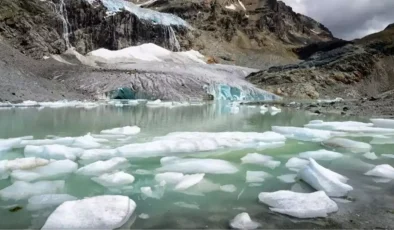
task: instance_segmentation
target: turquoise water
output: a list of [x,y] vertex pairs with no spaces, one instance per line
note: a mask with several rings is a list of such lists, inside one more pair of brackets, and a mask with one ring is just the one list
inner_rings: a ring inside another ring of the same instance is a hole
[[[66,183],[63,192],[80,198],[105,194],[121,194],[129,196],[137,203],[136,216],[143,213],[149,215],[149,219],[137,218],[132,228],[149,228],[153,229],[164,228],[180,229],[189,228],[228,228],[228,222],[237,214],[244,211],[248,212],[253,219],[263,224],[264,228],[302,228],[306,227],[325,228],[324,220],[316,220],[304,222],[294,222],[294,218],[272,213],[267,206],[259,203],[257,197],[260,192],[272,192],[280,190],[292,190],[296,184],[301,185],[307,190],[314,190],[301,182],[285,183],[279,180],[277,176],[294,173],[285,167],[286,161],[301,152],[325,148],[320,143],[306,142],[288,139],[283,147],[262,150],[254,148],[240,149],[224,149],[199,153],[167,154],[171,156],[220,159],[233,163],[239,170],[236,174],[205,174],[204,185],[198,188],[199,192],[177,192],[168,187],[160,187],[154,178],[160,165],[160,157],[129,159],[130,165],[125,171],[135,177],[133,188],[125,191],[108,189],[92,181],[89,177],[75,174],[55,179],[64,179]],[[272,126],[302,126],[312,120],[318,119],[328,121],[349,120],[349,117],[312,115],[301,111],[283,109],[282,112],[273,116],[269,113],[262,115],[259,108],[240,107],[239,113],[233,115],[227,103],[217,103],[198,106],[189,106],[173,108],[149,108],[143,105],[124,107],[117,107],[105,105],[91,109],[77,108],[39,109],[35,108],[0,110],[0,139],[33,135],[35,140],[49,137],[77,137],[88,133],[97,134],[102,130],[126,126],[139,126],[142,132],[125,140],[111,140],[106,146],[113,148],[128,144],[149,142],[154,138],[174,132],[261,132],[270,131]],[[337,149],[346,156],[332,161],[318,161],[324,166],[350,178],[349,183],[356,189],[349,194],[350,204],[339,204],[340,210],[336,215],[340,215],[343,209],[347,211],[363,203],[368,204],[373,197],[386,190],[392,183],[377,183],[363,174],[375,165],[386,163],[394,165],[394,159],[382,158],[373,161],[365,158],[362,154],[357,154]],[[27,201],[0,201],[0,228],[15,229],[40,229],[54,208],[32,211],[25,209]],[[282,163],[274,169],[252,164],[242,164],[240,159],[249,153],[255,152],[267,155]],[[246,171],[265,171],[273,176],[258,185],[246,184]],[[140,193],[140,188],[146,186],[156,187],[161,197],[158,199],[147,197]],[[13,159],[23,157],[23,148],[11,150],[0,154],[0,159]],[[373,145],[373,150],[378,156],[385,153],[392,153],[392,145]],[[231,184],[237,188],[233,193],[222,192],[217,186]],[[0,190],[12,184],[10,179],[0,180]],[[372,137],[358,137],[352,139],[369,143]],[[352,118],[352,120],[367,122],[368,118]],[[9,210],[17,205],[23,209],[13,212]],[[146,175],[137,174],[141,169],[146,170]],[[80,162],[79,167],[83,166]]]

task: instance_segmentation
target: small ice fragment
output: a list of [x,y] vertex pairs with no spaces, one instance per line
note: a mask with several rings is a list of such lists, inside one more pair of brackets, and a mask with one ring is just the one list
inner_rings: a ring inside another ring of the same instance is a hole
[[65,182],[61,180],[55,181],[41,181],[33,183],[22,181],[16,181],[11,185],[1,190],[0,191],[0,198],[4,200],[16,200],[14,201],[26,199],[35,195],[46,194],[55,194],[60,192],[64,189]]
[[183,173],[173,172],[166,172],[164,173],[160,173],[155,176],[155,180],[158,182],[164,181],[168,184],[176,184],[180,182],[184,176],[184,174]]
[[239,214],[234,218],[234,219],[230,221],[230,227],[234,229],[246,230],[247,229],[255,229],[260,227],[260,224],[254,221],[252,221],[248,213],[244,212]]
[[163,195],[158,193],[161,191],[153,191],[151,187],[145,186],[147,187],[141,187],[140,190],[143,195],[143,199],[145,199],[147,197],[156,199],[160,199],[162,196]]
[[141,213],[138,217],[141,219],[149,219],[149,215],[144,213]]
[[295,179],[297,175],[295,174],[285,174],[287,175],[282,175],[277,177],[277,178],[285,183],[294,183],[295,181]]
[[300,153],[299,156],[306,159],[311,158],[317,160],[323,160],[330,161],[339,158],[343,156],[343,154],[337,152],[320,149],[322,150],[313,151],[309,151]]
[[338,203],[351,203],[352,201],[346,199],[340,198],[330,198],[333,200]]
[[394,160],[394,154],[383,154],[380,156],[388,158],[393,158]]
[[195,204],[193,204],[182,202],[175,202],[174,204],[180,207],[191,209],[200,209],[199,205]]
[[293,171],[298,171],[303,168],[310,163],[308,162],[310,161],[295,157],[293,157],[289,159],[285,165],[287,168]]
[[371,176],[380,177],[391,179],[394,179],[394,168],[391,166],[387,164],[381,164],[383,165],[378,165],[376,166],[371,170],[365,173],[365,175]]
[[106,161],[98,161],[80,168],[76,171],[77,174],[89,176],[96,176],[116,170],[122,169],[128,166],[129,165],[127,159],[120,157],[116,157]]
[[220,190],[224,192],[232,193],[236,191],[237,189],[235,185],[231,184],[226,184],[228,185],[224,185],[220,186]]
[[106,160],[110,159],[116,156],[117,150],[115,149],[90,149],[88,150],[84,150],[80,157],[81,160],[89,161],[93,161]]
[[265,179],[271,177],[271,175],[270,174],[263,171],[247,171],[246,176],[246,182],[249,183],[255,183],[264,182]]
[[232,174],[237,172],[238,168],[234,166],[234,165],[227,161],[216,159],[207,159],[190,158],[186,159],[181,159],[164,164],[161,168],[157,169],[160,172],[171,172],[194,173],[198,173],[219,174]]
[[66,194],[43,194],[41,195],[37,195],[33,196],[28,199],[28,203],[26,209],[30,211],[33,211],[42,209],[51,208],[55,206],[57,206],[67,201],[76,200],[77,198],[73,196]]
[[378,158],[374,152],[367,152],[369,153],[365,153],[363,156],[368,159],[373,160],[379,159]]
[[198,174],[186,175],[182,178],[180,182],[176,184],[175,189],[176,190],[180,191],[181,190],[185,190],[197,184],[204,178],[205,174],[201,173],[203,174]]
[[140,133],[141,129],[139,127],[135,126],[124,126],[126,127],[119,128],[115,128],[101,131],[100,133],[102,134],[119,135],[135,135],[139,133]]
[[304,141],[320,142],[328,139],[332,137],[337,134],[337,133],[330,131],[305,128],[295,127],[289,127],[273,126],[272,129],[275,132],[282,134],[288,138]]
[[297,193],[290,191],[278,191],[276,192],[264,192],[260,193],[258,197],[261,202],[270,206],[270,210],[283,214],[300,218],[306,218],[327,217],[327,214],[338,211],[338,205],[327,196],[324,191],[319,191],[312,193]]
[[134,174],[141,175],[148,175],[152,174],[152,172],[148,170],[142,169],[137,169],[134,173]]
[[93,177],[92,180],[101,185],[105,187],[113,187],[126,186],[131,184],[134,182],[135,178],[131,175],[122,171],[118,172],[112,173],[106,173],[98,177]]
[[281,112],[281,109],[274,106],[271,106],[269,109],[270,112]]

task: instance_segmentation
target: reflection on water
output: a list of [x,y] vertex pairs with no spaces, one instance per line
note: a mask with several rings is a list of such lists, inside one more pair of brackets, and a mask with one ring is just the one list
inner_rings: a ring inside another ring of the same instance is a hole
[[[132,190],[109,190],[94,182],[89,177],[72,174],[66,178],[65,193],[81,198],[103,194],[121,194],[130,196],[137,204],[136,216],[144,213],[150,215],[147,221],[138,217],[132,228],[174,228],[178,229],[191,228],[228,228],[228,221],[238,214],[244,211],[248,212],[253,219],[261,223],[264,228],[326,228],[327,222],[320,220],[296,221],[292,218],[272,213],[266,206],[258,203],[257,194],[263,191],[270,192],[279,190],[304,189],[308,185],[298,185],[302,182],[290,183],[281,182],[277,176],[293,173],[284,166],[287,160],[301,152],[323,148],[319,143],[303,142],[288,139],[285,146],[267,150],[249,149],[230,149],[200,154],[188,154],[196,157],[221,159],[231,162],[240,169],[236,174],[224,175],[205,175],[206,183],[193,193],[176,192],[165,187],[161,199],[147,198],[140,193],[140,187],[149,186],[153,188],[158,184],[154,179],[155,170],[160,167],[160,157],[130,160],[131,166],[124,171],[136,177]],[[233,114],[229,105],[225,103],[217,103],[197,106],[171,108],[149,108],[143,105],[125,107],[101,106],[91,109],[76,108],[40,109],[39,108],[0,110],[0,138],[6,138],[33,135],[35,139],[44,138],[48,135],[63,136],[81,136],[89,132],[98,134],[101,130],[130,125],[138,125],[142,132],[129,141],[130,143],[147,141],[155,137],[178,131],[222,132],[226,131],[259,132],[269,131],[273,125],[286,126],[302,126],[311,120],[320,119],[327,121],[347,119],[342,117],[309,115],[303,112],[285,110],[273,116],[269,113],[262,115],[259,109],[242,106],[239,113]],[[374,161],[364,158],[362,154],[354,154],[342,151],[345,157],[330,161],[318,162],[323,165],[350,178],[349,182],[355,189],[350,195],[355,201],[348,204],[339,203],[340,211],[336,215],[340,215],[366,204],[371,205],[373,198],[386,196],[391,200],[394,191],[388,192],[391,183],[380,184],[363,175],[370,166],[385,163],[394,163],[394,159],[381,158]],[[26,201],[0,201],[0,228],[40,228],[53,209],[36,211],[26,211]],[[241,157],[253,152],[269,155],[282,163],[275,169],[249,164],[241,164]],[[246,183],[246,171],[264,171],[273,175],[260,185],[253,187]],[[0,159],[11,159],[23,156],[23,149],[16,149],[0,154]],[[379,156],[384,153],[390,153],[392,145],[375,145],[372,150]],[[229,184],[235,185],[236,189],[234,193],[223,192],[218,187]],[[11,180],[0,180],[0,189],[10,186]],[[372,137],[362,137],[355,140],[370,142]],[[11,212],[15,206],[22,207],[19,211]],[[145,174],[141,174],[141,169],[145,169]],[[341,227],[332,224],[329,227]],[[114,145],[120,145],[117,141]]]

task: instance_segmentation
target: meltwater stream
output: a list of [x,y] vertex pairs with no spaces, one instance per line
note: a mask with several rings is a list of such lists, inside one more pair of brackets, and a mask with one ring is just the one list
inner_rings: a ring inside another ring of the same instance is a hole
[[[357,127],[365,134],[355,133],[353,126],[342,123],[327,123],[324,128],[341,129],[342,124],[346,132],[345,138],[372,144],[372,149],[361,150],[347,147],[333,147],[329,143],[324,146],[320,142],[327,138],[321,133],[306,134],[306,130],[301,130],[301,139],[296,129],[277,130],[287,137],[271,132],[274,126],[286,126],[301,127],[313,120],[344,121],[345,117],[312,115],[299,111],[282,109],[281,113],[261,111],[260,107],[232,105],[224,102],[178,106],[134,101],[127,106],[120,107],[115,103],[67,107],[56,106],[44,107],[0,109],[0,144],[17,137],[23,137],[21,141],[11,147],[1,146],[0,161],[33,156],[59,160],[69,159],[68,168],[64,164],[62,174],[44,172],[26,173],[16,170],[12,171],[9,178],[0,180],[0,229],[40,229],[50,215],[61,202],[57,201],[52,204],[47,200],[38,200],[37,195],[44,193],[68,194],[57,198],[66,200],[78,199],[106,194],[121,194],[129,197],[138,204],[132,218],[136,218],[131,228],[170,229],[187,229],[194,228],[224,229],[229,227],[229,221],[239,213],[246,212],[263,228],[316,228],[339,227],[341,223],[353,210],[391,208],[390,204],[381,204],[386,200],[393,200],[394,192],[388,188],[393,185],[391,181],[364,175],[376,165],[394,163],[393,155],[382,155],[392,153],[392,144],[387,144],[393,137],[389,130],[377,130],[384,132],[384,136],[372,132],[370,125]],[[340,211],[328,215],[331,219],[339,221],[338,225],[333,222],[328,223],[323,219],[310,219],[305,221],[272,212],[267,205],[258,202],[258,193],[285,190],[308,193],[315,191],[312,187],[294,178],[296,173],[294,161],[304,162],[310,156],[323,166],[349,178],[348,182],[354,189],[347,195],[336,201]],[[32,184],[41,181],[64,180],[64,184],[52,183],[50,188],[34,187],[25,191],[20,188],[10,193],[3,190],[19,180]],[[127,186],[114,186],[99,175],[104,172],[109,173],[120,171],[132,175]],[[116,156],[128,158],[126,162],[113,159],[111,169],[82,168],[93,162],[109,160]],[[193,174],[192,180],[175,187],[172,182],[187,174]],[[322,149],[332,150],[337,153],[310,154],[305,152]],[[55,144],[64,151],[56,151],[41,146]],[[189,159],[186,167],[178,164],[180,159]],[[310,126],[322,128],[321,122],[312,122]],[[368,122],[367,118],[357,118],[362,122]],[[4,175],[0,164],[0,177]],[[127,126],[132,126],[124,129],[113,129]],[[265,164],[261,159],[270,159]],[[78,165],[73,169],[73,160]],[[53,167],[53,171],[62,170]]]

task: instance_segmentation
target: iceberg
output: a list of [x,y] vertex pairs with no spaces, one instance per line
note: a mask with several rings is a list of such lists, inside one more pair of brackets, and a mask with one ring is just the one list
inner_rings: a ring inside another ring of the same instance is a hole
[[103,196],[99,196],[87,198],[81,200],[67,201],[60,205],[47,219],[42,229],[116,229],[122,227],[130,219],[136,208],[135,202],[126,196],[105,195]]
[[339,133],[330,131],[305,128],[295,127],[289,127],[273,126],[272,129],[274,132],[279,133],[284,135],[288,138],[293,139],[304,141],[320,142],[328,139],[336,135],[339,135]]
[[116,148],[120,156],[128,158],[132,157],[139,158],[144,158],[162,156],[168,155],[170,153],[186,153],[208,151],[213,151],[225,148],[248,148],[264,146],[264,144],[275,144],[276,147],[279,142],[284,142],[286,138],[280,134],[272,132],[259,133],[247,132],[221,132],[217,133],[201,132],[174,132],[176,133],[171,133],[165,136],[155,138],[152,142],[131,144]]
[[299,218],[308,218],[327,217],[327,214],[339,211],[336,203],[327,196],[324,191],[319,191],[312,193],[297,193],[290,191],[278,191],[273,193],[265,192],[260,193],[258,197],[260,202],[268,205],[272,211],[291,216]]
[[30,211],[34,211],[42,209],[51,208],[52,208],[61,204],[67,201],[76,200],[77,200],[77,198],[73,196],[66,194],[44,194],[40,195],[37,195],[33,196],[28,199],[28,203],[26,209]]
[[182,159],[178,158],[180,159],[173,160],[162,165],[162,167],[158,168],[157,171],[162,172],[172,172],[191,173],[191,174],[195,173],[218,174],[233,174],[238,172],[238,168],[229,162],[224,160],[216,159],[200,159],[194,158]]
[[310,161],[295,157],[293,157],[289,159],[285,165],[287,168],[293,171],[298,171],[305,167],[305,166],[309,164],[309,162]]
[[118,171],[120,172],[110,173],[106,173],[98,177],[93,177],[92,180],[101,185],[105,187],[114,187],[125,186],[129,185],[133,183],[135,179],[131,174],[126,173],[122,171]]
[[247,229],[255,229],[260,227],[261,225],[258,223],[254,221],[252,221],[248,213],[244,212],[239,214],[234,218],[234,219],[230,221],[230,227],[234,229],[246,230]]
[[64,189],[65,182],[61,180],[55,181],[41,181],[33,183],[22,181],[16,181],[11,185],[1,190],[0,191],[0,198],[4,200],[13,200],[15,201],[20,200],[27,199],[33,196],[43,194],[54,194],[59,193]]
[[24,150],[24,153],[25,157],[38,157],[46,159],[50,159],[59,160],[68,159],[74,161],[75,161],[78,156],[83,152],[83,149],[77,148],[73,148],[62,145],[55,144],[53,145],[47,145],[37,146],[27,145]]
[[372,146],[370,144],[362,142],[354,141],[349,139],[341,138],[334,138],[327,140],[323,141],[323,145],[335,148],[338,148],[336,147],[347,149],[355,153],[362,153],[369,152],[372,148]]
[[246,182],[249,183],[257,183],[264,182],[266,178],[272,177],[272,175],[263,171],[247,171],[246,174]]
[[310,162],[303,170],[299,171],[297,176],[317,190],[321,190],[325,192],[328,196],[333,197],[342,197],[347,195],[349,191],[354,190],[351,186],[345,183],[347,182],[347,178],[328,169],[327,169],[320,165],[314,160],[310,158]]
[[273,158],[270,156],[268,156],[256,153],[250,153],[248,154],[242,158],[241,159],[242,163],[245,164],[255,164],[260,165],[273,169],[279,166],[281,162],[272,160]]
[[58,161],[54,161],[44,166],[37,167],[32,169],[19,170],[15,170],[10,174],[11,178],[15,181],[32,181],[46,179],[52,179],[52,178],[64,176],[72,173],[76,171],[78,167],[78,166],[75,162],[68,160],[60,160]]
[[330,161],[339,158],[343,156],[343,154],[336,152],[322,149],[320,150],[314,151],[310,151],[299,153],[299,157],[307,159],[311,158],[315,160],[319,160]]
[[376,166],[371,170],[365,173],[365,175],[379,177],[391,179],[394,179],[394,168],[391,166],[387,164],[381,164],[383,165],[378,165]]
[[375,125],[373,126],[385,128],[390,128],[394,129],[394,119],[370,119],[370,121]]
[[103,130],[100,132],[101,134],[114,135],[135,135],[139,133],[140,133],[141,129],[139,127],[135,126],[125,126],[125,127],[109,129],[107,130]]
[[97,176],[117,170],[122,169],[123,169],[129,166],[127,159],[120,157],[116,157],[106,161],[98,161],[80,168],[75,172],[78,174],[88,176]]

